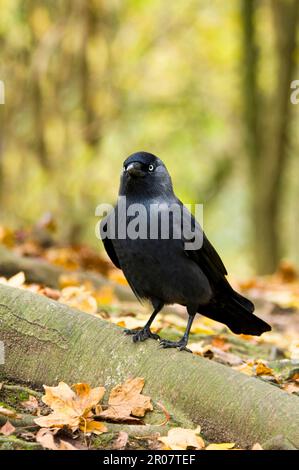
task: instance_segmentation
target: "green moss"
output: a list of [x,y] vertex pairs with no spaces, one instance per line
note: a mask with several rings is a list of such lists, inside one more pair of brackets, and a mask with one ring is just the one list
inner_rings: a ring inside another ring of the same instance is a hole
[[94,447],[98,449],[107,449],[111,448],[111,444],[114,439],[115,439],[117,434],[115,433],[104,433],[98,436],[93,436],[92,439],[92,447]]

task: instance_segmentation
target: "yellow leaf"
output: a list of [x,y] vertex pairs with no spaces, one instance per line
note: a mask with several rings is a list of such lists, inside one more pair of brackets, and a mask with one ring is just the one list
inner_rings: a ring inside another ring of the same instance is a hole
[[93,420],[84,421],[86,422],[82,421],[80,425],[80,430],[84,432],[85,433],[93,433],[98,435],[103,433],[106,432],[107,432],[107,427],[101,422]]
[[114,302],[115,300],[114,291],[112,286],[107,286],[109,285],[105,286],[104,286],[100,289],[96,291],[95,295],[97,302],[101,305],[108,305]]
[[187,448],[202,449],[206,446],[205,445],[203,439],[199,436],[200,432],[200,426],[194,430],[181,428],[173,428],[169,430],[167,436],[158,438],[164,445],[164,450],[186,450]]
[[239,366],[234,366],[233,369],[238,371],[244,374],[249,376],[253,376],[253,371],[252,367],[248,364],[247,365],[246,363]]
[[123,285],[128,285],[128,283],[124,275],[121,270],[115,269],[113,269],[109,271],[108,278],[118,284]]
[[257,376],[264,375],[274,376],[275,375],[274,371],[265,364],[263,362],[259,362],[256,367],[256,371],[255,371]]
[[235,443],[219,443],[217,444],[211,444],[206,447],[206,450],[229,450],[235,447]]

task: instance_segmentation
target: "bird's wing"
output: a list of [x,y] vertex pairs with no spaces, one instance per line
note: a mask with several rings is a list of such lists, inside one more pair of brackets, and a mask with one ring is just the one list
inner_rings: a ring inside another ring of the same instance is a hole
[[[191,217],[191,226],[192,230],[196,235],[202,242],[200,248],[194,250],[184,248],[187,256],[199,265],[199,266],[213,284],[216,285],[220,282],[226,282],[227,271],[220,257],[204,233],[201,227],[192,214],[188,211],[186,207],[182,203],[183,215],[182,220],[186,218]],[[189,241],[183,235],[183,239],[184,243]]]
[[[103,243],[106,251],[111,260],[117,268],[121,269],[120,263],[114,248],[112,240],[109,237],[109,235],[107,231],[107,220],[108,216],[107,216],[101,221],[100,226],[100,231]],[[107,234],[104,237],[103,234]]]

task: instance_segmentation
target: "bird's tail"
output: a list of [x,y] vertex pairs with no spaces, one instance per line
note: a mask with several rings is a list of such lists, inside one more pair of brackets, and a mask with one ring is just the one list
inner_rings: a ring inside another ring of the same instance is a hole
[[251,301],[234,291],[233,289],[232,289],[213,299],[210,303],[203,307],[200,307],[199,313],[202,313],[208,317],[225,324],[236,334],[244,334],[260,336],[264,332],[271,330],[271,326],[253,314],[254,309],[254,305]]

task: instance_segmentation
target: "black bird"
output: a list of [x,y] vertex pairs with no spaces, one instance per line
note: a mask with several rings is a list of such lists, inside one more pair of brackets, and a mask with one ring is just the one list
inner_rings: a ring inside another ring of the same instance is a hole
[[[125,277],[138,299],[147,299],[152,303],[154,310],[144,328],[140,330],[126,330],[127,334],[132,334],[134,342],[143,341],[149,338],[160,339],[158,335],[152,333],[150,329],[151,324],[164,305],[176,303],[186,306],[189,315],[186,330],[180,341],[159,340],[163,348],[173,347],[186,350],[190,328],[197,312],[226,325],[235,333],[240,334],[260,335],[272,327],[253,314],[254,306],[252,302],[233,290],[226,278],[227,272],[221,259],[194,218],[174,193],[171,178],[163,162],[152,154],[145,152],[136,152],[125,160],[121,177],[118,201],[114,209],[101,222],[101,236],[106,250],[114,265],[123,270]],[[129,212],[121,216],[121,195],[126,197],[125,209],[134,203],[143,204],[147,223],[149,219],[151,206],[160,204],[158,220],[158,238],[149,238],[150,230],[149,226],[143,227],[134,226],[140,230],[138,238],[119,234],[118,229],[122,222],[127,229],[134,218]],[[173,234],[181,232],[182,220],[190,217],[194,240],[195,233],[203,241],[198,249],[186,249],[185,241],[191,240],[191,236],[179,235],[179,239]],[[161,212],[175,203],[179,208],[182,216],[179,222],[169,210],[170,234],[169,238],[162,238],[161,223]],[[115,235],[111,228],[111,222],[116,223]]]

